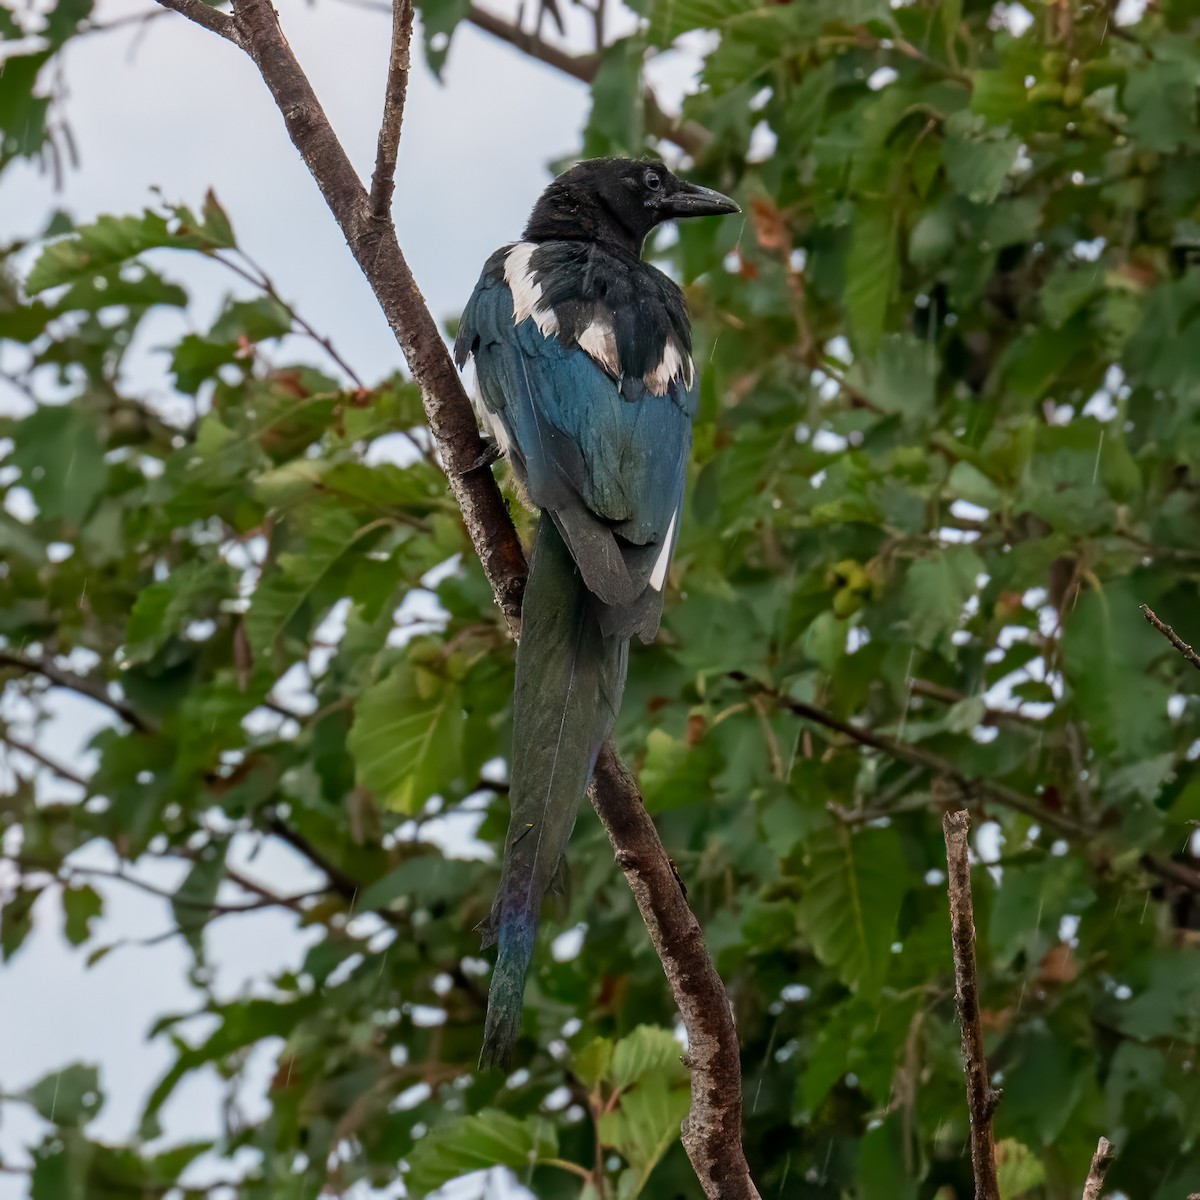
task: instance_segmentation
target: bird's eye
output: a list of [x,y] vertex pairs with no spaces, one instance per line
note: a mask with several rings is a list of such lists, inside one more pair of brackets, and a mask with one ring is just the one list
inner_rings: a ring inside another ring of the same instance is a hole
[[644,177],[644,184],[648,190],[656,191],[662,188],[662,180],[660,175],[654,171],[647,171]]

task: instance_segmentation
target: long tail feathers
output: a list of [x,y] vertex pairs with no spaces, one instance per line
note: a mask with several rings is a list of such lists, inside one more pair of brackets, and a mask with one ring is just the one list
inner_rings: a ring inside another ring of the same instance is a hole
[[540,521],[523,606],[521,638],[517,655],[510,818],[501,883],[486,928],[484,945],[498,942],[498,955],[489,993],[481,1066],[508,1066],[519,1034],[525,979],[533,949],[543,897],[555,879],[601,744],[611,731],[624,689],[628,639],[602,633],[596,605],[552,520],[544,513]]

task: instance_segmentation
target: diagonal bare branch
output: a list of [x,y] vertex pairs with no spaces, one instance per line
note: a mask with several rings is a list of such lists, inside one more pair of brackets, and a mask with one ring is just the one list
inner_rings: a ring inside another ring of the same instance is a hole
[[40,675],[54,685],[87,697],[107,707],[137,730],[144,731],[150,728],[150,722],[123,701],[115,699],[110,695],[106,684],[101,680],[76,674],[58,666],[49,656],[32,657],[10,649],[0,649],[0,668],[8,666],[26,673]]
[[395,172],[410,70],[410,51],[413,23],[413,0],[393,0],[391,45],[383,114],[378,139],[375,166],[370,189],[371,216],[383,220],[390,214],[395,182]]

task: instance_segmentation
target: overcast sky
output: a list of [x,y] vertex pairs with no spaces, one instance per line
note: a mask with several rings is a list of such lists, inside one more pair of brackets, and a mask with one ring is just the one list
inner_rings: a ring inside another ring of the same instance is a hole
[[[198,206],[211,185],[230,215],[241,244],[274,279],[280,291],[370,381],[402,364],[392,335],[299,158],[258,75],[243,53],[172,14],[140,27],[93,35],[70,47],[66,59],[70,122],[83,160],[58,191],[32,167],[10,167],[0,184],[0,239],[32,235],[59,206],[83,222],[101,213],[136,213],[160,188],[166,199]],[[395,202],[401,243],[436,318],[457,315],[490,251],[518,236],[528,210],[549,177],[547,163],[574,152],[591,101],[585,88],[465,25],[455,37],[442,86],[420,65],[410,83]],[[116,950],[90,971],[84,968],[86,953],[69,949],[59,934],[60,902],[52,890],[37,904],[34,932],[13,962],[0,968],[0,1007],[7,1029],[0,1057],[0,1091],[14,1091],[75,1059],[99,1063],[108,1100],[93,1131],[114,1140],[129,1137],[149,1087],[171,1062],[166,1046],[145,1040],[152,1021],[164,1012],[193,1010],[200,999],[184,982],[188,957],[177,940]],[[330,0],[278,4],[288,36],[355,163],[366,176],[373,161],[389,36],[386,17]],[[286,916],[271,911],[217,921],[207,941],[223,997],[262,985],[271,973],[300,961],[306,943]],[[158,316],[131,367],[140,386],[166,403],[165,358],[153,346],[177,335],[180,322],[203,329],[234,281],[213,265],[166,253],[156,265],[189,287],[198,301],[185,317]],[[121,885],[109,885],[97,942],[149,939],[171,927],[167,905]],[[59,695],[51,722],[37,735],[46,752],[87,771],[84,748],[107,714],[78,696]],[[172,1138],[216,1134],[220,1091],[211,1075],[185,1082],[165,1111],[164,1125]],[[287,890],[304,888],[306,867],[282,847],[268,844],[246,870]],[[21,1106],[6,1104],[0,1126],[0,1155],[22,1162],[21,1146],[40,1139],[40,1123]],[[655,82],[668,102],[688,84],[695,59],[671,53],[656,64]],[[154,10],[148,0],[102,0],[100,20]],[[15,1200],[28,1194],[20,1177],[0,1175],[0,1200]],[[254,1061],[259,1095],[277,1044]],[[170,871],[138,868],[168,889],[179,881]],[[113,866],[98,846],[80,861]],[[304,355],[320,362],[320,351],[305,346]]]

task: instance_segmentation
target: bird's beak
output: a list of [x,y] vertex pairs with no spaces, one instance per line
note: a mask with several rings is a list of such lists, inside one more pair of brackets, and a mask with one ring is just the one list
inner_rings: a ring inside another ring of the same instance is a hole
[[664,199],[663,208],[670,217],[679,218],[737,213],[741,211],[739,205],[732,199],[714,190],[681,180],[679,189]]

